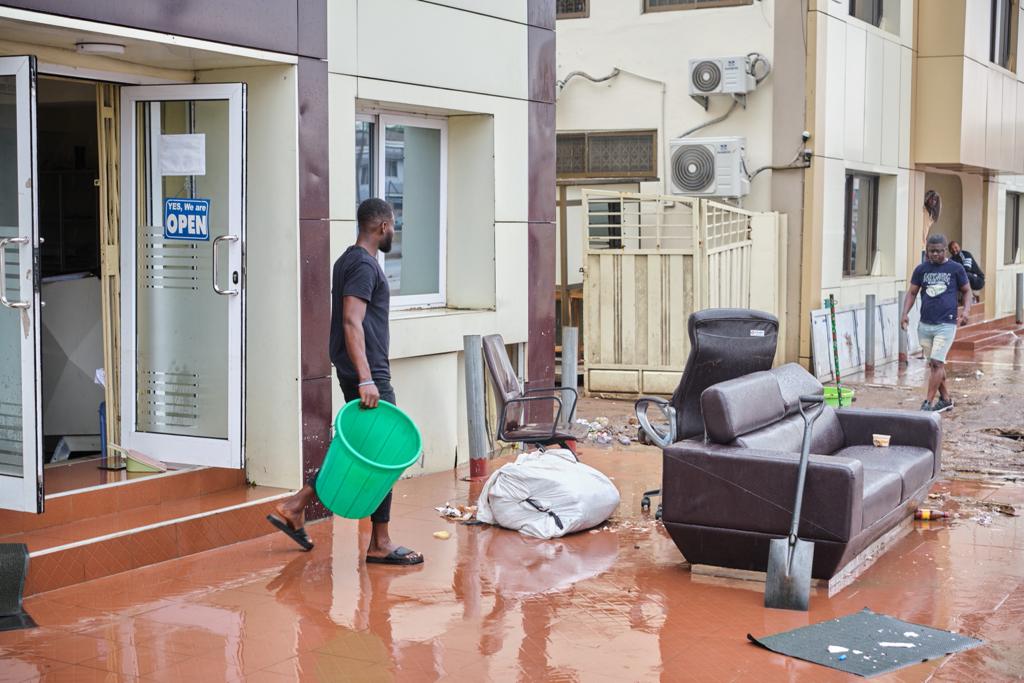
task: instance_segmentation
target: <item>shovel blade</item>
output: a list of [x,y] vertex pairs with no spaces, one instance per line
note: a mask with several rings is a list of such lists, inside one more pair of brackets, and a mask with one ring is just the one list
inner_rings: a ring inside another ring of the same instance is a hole
[[764,605],[769,608],[808,611],[814,545],[812,542],[797,540],[791,550],[788,539],[783,538],[771,540],[767,569]]

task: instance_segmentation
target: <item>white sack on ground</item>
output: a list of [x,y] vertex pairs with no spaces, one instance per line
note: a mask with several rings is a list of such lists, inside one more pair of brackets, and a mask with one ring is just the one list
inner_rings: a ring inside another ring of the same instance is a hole
[[563,448],[521,454],[514,463],[508,463],[493,473],[484,486],[479,499],[477,517],[480,521],[501,526],[534,537],[548,539],[591,528],[604,522],[619,505],[620,495],[613,482],[601,472],[576,460],[571,451]]

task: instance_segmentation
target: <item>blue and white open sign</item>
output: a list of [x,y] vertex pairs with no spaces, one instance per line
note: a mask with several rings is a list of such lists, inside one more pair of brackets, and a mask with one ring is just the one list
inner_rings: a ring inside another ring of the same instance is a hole
[[164,238],[171,240],[209,241],[209,209],[210,201],[206,199],[165,199],[164,212]]

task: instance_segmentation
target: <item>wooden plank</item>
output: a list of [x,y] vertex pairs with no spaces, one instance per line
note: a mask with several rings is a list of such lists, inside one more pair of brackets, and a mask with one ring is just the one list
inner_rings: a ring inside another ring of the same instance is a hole
[[672,365],[685,363],[685,341],[687,337],[687,330],[688,314],[680,315],[678,292],[684,292],[685,282],[684,256],[670,256],[668,294],[665,299],[676,304],[671,306],[668,316],[669,346],[669,361]]
[[635,269],[635,298],[633,304],[635,312],[635,362],[641,366],[647,366],[649,362],[648,323],[648,265],[654,257],[647,255],[636,256]]
[[627,365],[634,365],[638,362],[636,350],[638,333],[636,323],[636,308],[635,303],[637,299],[636,292],[637,288],[636,273],[636,257],[630,254],[624,254],[618,257],[621,265],[620,295],[621,311],[619,327],[621,344],[621,350],[620,363]]
[[614,315],[616,293],[614,285],[614,261],[611,255],[604,254],[598,257],[599,299],[600,310],[605,314],[600,316],[599,336],[600,354],[601,362],[606,363],[616,362],[615,357],[615,330],[616,320]]
[[[874,564],[883,554],[911,531],[913,523],[912,517],[908,516],[905,520],[894,527],[866,548],[843,567],[830,579],[811,579],[812,588],[821,589],[830,599],[851,584]],[[748,582],[758,590],[764,590],[759,586],[766,581],[766,572],[737,569],[700,564],[694,564],[690,567],[692,575],[744,581]]]
[[584,353],[585,367],[602,362],[600,348],[600,330],[601,310],[599,257],[592,254],[587,254],[584,276],[586,314],[584,318]]
[[646,302],[647,318],[647,335],[648,365],[664,365],[666,361],[661,351],[661,345],[663,321],[662,310],[663,299],[662,288],[662,270],[664,263],[664,257],[657,255],[648,256],[647,280],[647,298]]

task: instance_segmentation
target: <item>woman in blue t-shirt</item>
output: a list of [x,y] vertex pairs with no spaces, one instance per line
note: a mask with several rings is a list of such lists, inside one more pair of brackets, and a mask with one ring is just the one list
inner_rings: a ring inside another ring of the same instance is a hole
[[[944,363],[955,338],[957,326],[966,324],[970,313],[971,301],[969,280],[963,266],[947,258],[947,241],[944,235],[938,234],[928,237],[926,245],[927,260],[916,267],[912,274],[910,287],[903,306],[901,325],[906,330],[909,324],[909,315],[919,292],[923,292],[918,335],[925,357],[929,360],[930,370],[927,395],[920,410],[940,412],[952,408],[953,404],[945,383]],[[958,316],[958,291],[964,294],[964,306]],[[936,392],[940,396],[936,402]]]

